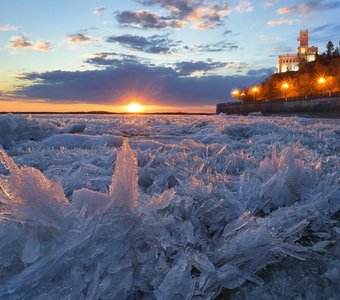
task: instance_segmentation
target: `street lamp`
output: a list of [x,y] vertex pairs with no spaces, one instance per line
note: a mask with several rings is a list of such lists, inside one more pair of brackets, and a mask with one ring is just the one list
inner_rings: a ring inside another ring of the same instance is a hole
[[236,89],[234,89],[231,93],[232,97],[236,99],[238,99],[240,95],[240,90]]
[[240,95],[241,102],[244,103],[245,98],[246,96],[245,92],[242,91]]
[[255,87],[252,88],[252,90],[254,94],[254,101],[256,101],[256,97],[257,93],[259,90],[259,88],[255,86]]
[[318,82],[320,86],[321,92],[321,97],[323,93],[323,87],[326,82],[326,79],[324,77],[320,77],[318,80]]
[[282,84],[282,89],[284,90],[285,96],[285,101],[287,101],[287,91],[289,87],[289,84],[285,82],[285,83]]

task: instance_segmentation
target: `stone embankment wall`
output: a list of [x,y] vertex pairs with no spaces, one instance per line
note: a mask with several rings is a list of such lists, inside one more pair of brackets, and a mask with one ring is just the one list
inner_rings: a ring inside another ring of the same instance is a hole
[[228,114],[237,114],[246,115],[253,112],[260,112],[264,114],[281,113],[313,112],[336,111],[340,111],[340,96],[336,97],[328,97],[316,99],[311,99],[295,101],[286,101],[264,102],[257,102],[235,103],[223,103],[217,104],[216,109],[217,114],[223,113]]

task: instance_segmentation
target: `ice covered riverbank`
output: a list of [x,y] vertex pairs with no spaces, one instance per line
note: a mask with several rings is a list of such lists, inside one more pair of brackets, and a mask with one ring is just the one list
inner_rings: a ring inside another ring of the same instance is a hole
[[[260,296],[268,299],[280,296],[309,298],[311,294],[318,299],[334,297],[340,292],[337,283],[339,279],[339,177],[340,125],[338,120],[309,120],[301,118],[285,118],[202,116],[170,116],[161,118],[150,116],[34,116],[30,118],[7,116],[0,116],[0,142],[6,150],[1,152],[1,176],[0,267],[0,294],[2,298],[43,299],[122,299],[132,297],[138,299],[210,299],[218,296],[223,287],[234,290],[231,297],[253,299]],[[307,268],[302,281],[300,271],[294,269],[295,264]],[[124,137],[130,142],[121,149]]]

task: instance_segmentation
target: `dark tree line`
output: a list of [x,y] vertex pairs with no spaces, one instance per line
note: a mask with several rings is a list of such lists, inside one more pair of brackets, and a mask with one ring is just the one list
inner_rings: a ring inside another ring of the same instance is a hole
[[329,41],[326,46],[326,51],[323,53],[322,54],[323,57],[336,57],[340,56],[340,51],[339,47],[340,45],[340,41],[338,42],[339,46],[335,46],[332,41]]

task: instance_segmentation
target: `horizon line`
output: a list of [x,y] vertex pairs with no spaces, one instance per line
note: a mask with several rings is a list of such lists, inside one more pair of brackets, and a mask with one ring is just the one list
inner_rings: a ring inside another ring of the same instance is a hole
[[10,111],[6,112],[4,111],[0,111],[0,114],[97,114],[118,115],[213,115],[217,114],[212,112],[211,113],[207,112],[199,112],[195,113],[189,112],[180,112],[182,111],[176,112],[140,112],[136,113],[128,112],[121,112],[99,111],[84,111],[86,112],[79,111],[57,112],[41,111],[37,112],[33,112],[27,111],[28,112]]

